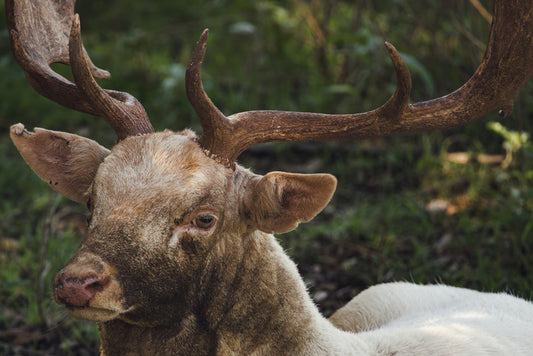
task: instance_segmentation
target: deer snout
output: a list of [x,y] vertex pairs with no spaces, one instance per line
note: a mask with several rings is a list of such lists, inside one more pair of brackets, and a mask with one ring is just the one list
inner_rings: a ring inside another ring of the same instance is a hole
[[73,307],[87,307],[96,294],[105,290],[111,282],[111,276],[104,261],[98,256],[89,252],[80,252],[55,276],[53,283],[53,287],[54,297],[57,303]]
[[80,277],[74,276],[62,271],[55,277],[53,285],[55,300],[59,303],[68,306],[82,307],[87,306],[96,293],[104,290],[109,283],[109,278],[101,274],[94,272],[90,272]]
[[79,251],[56,276],[53,282],[53,292],[56,303],[65,305],[70,315],[76,318],[102,322],[111,320],[130,310],[130,306],[126,304],[123,291],[118,279],[118,273],[116,269],[96,254],[86,251]]

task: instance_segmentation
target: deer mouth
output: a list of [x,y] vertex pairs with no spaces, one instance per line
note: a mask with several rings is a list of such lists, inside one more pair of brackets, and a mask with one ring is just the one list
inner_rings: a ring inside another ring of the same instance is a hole
[[112,320],[118,317],[124,311],[120,311],[103,308],[86,306],[88,307],[66,306],[66,308],[70,315],[74,318],[99,322],[104,322]]
[[103,307],[89,306],[77,307],[79,306],[68,306],[67,304],[66,309],[73,318],[92,321],[99,322],[106,322],[115,319],[119,318],[125,314],[135,309],[134,306],[127,308],[118,308],[114,307],[110,308]]

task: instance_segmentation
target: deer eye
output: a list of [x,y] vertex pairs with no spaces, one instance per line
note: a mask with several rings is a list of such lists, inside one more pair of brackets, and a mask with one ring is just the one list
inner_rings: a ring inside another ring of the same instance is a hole
[[212,215],[208,214],[199,214],[194,220],[194,224],[198,227],[202,229],[208,229],[213,226],[216,221],[216,217]]

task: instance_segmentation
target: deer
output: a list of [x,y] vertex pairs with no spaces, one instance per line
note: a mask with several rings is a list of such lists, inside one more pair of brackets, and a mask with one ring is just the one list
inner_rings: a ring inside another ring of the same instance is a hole
[[[283,251],[273,234],[283,234],[312,219],[329,203],[336,186],[336,178],[328,174],[301,174],[275,171],[260,176],[236,163],[240,154],[255,144],[276,141],[317,141],[350,140],[453,127],[470,122],[493,110],[509,116],[517,92],[533,75],[533,3],[528,0],[496,0],[488,45],[483,60],[469,81],[451,94],[425,102],[409,104],[410,73],[394,46],[385,44],[396,71],[398,85],[388,102],[371,112],[352,114],[329,114],[256,110],[225,116],[208,97],[201,82],[201,67],[206,50],[208,31],[204,31],[192,53],[186,75],[186,93],[204,130],[200,137],[191,130],[154,132],[145,109],[131,94],[101,88],[93,78],[108,78],[110,73],[93,65],[82,43],[79,16],[74,14],[74,0],[5,0],[12,51],[36,92],[66,107],[104,118],[117,134],[117,141],[111,151],[90,139],[74,134],[40,128],[29,131],[20,123],[9,128],[12,140],[25,161],[53,190],[88,206],[88,231],[78,250],[52,281],[55,301],[65,306],[72,317],[97,321],[101,338],[101,355],[527,355],[533,348],[533,303],[505,293],[487,293],[445,285],[421,285],[404,282],[379,284],[364,291],[326,320],[311,299],[294,263]],[[71,66],[74,83],[54,72],[49,65],[57,61]]]

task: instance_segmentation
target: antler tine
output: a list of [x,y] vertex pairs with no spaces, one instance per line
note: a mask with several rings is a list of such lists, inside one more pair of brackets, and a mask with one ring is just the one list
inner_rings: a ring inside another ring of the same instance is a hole
[[186,72],[186,90],[187,96],[197,115],[203,129],[203,133],[199,141],[200,145],[215,158],[227,163],[227,157],[221,152],[219,152],[217,148],[224,145],[231,136],[232,126],[231,122],[226,117],[213,103],[205,92],[201,78],[201,67],[205,55],[209,30],[205,29],[197,43],[189,61]]
[[[47,2],[31,0],[5,0],[8,24],[14,56],[23,69],[29,82],[38,93],[66,107],[102,117],[115,129],[119,140],[129,136],[147,133],[154,131],[141,104],[129,94],[110,90],[104,90],[98,87],[93,77],[109,79],[110,73],[94,66],[82,44],[79,34],[79,19],[77,27],[79,43],[69,37],[72,27],[75,0],[53,1]],[[74,74],[76,85],[49,68],[51,63],[63,63],[77,68]],[[108,96],[108,100],[95,100],[93,92],[99,92],[99,97]],[[77,49],[69,53],[70,41],[77,45]],[[81,65],[89,78],[81,75]]]
[[[220,118],[221,113],[216,115],[216,128],[220,127],[220,133],[213,129],[207,130],[209,136],[216,134],[221,138],[210,138],[205,140],[210,145],[204,145],[203,136],[200,143],[212,154],[232,164],[243,151],[256,144],[273,141],[317,141],[350,140],[391,135],[417,131],[451,128],[470,122],[496,109],[506,116],[511,112],[514,99],[520,89],[533,75],[533,2],[529,0],[495,0],[494,15],[487,48],[482,62],[469,81],[453,93],[433,100],[408,105],[411,86],[409,71],[398,53],[391,44],[385,43],[397,74],[397,87],[390,100],[380,108],[364,113],[339,115],[280,111],[253,111],[238,113],[224,119]],[[214,106],[206,95],[197,95],[192,97],[202,104],[194,103],[195,108]],[[198,67],[194,85],[201,88]],[[201,59],[194,64],[200,67]],[[197,112],[200,116],[206,109]],[[210,107],[209,112],[216,111]]]
[[80,22],[78,13],[73,17],[69,43],[69,53],[72,70],[77,87],[86,95],[87,100],[91,103],[93,107],[97,108],[100,114],[113,128],[117,134],[119,141],[129,136],[133,136],[141,134],[149,133],[154,131],[148,119],[148,117],[142,105],[130,94],[121,92],[102,89],[96,82],[91,71],[91,62],[82,44]]

